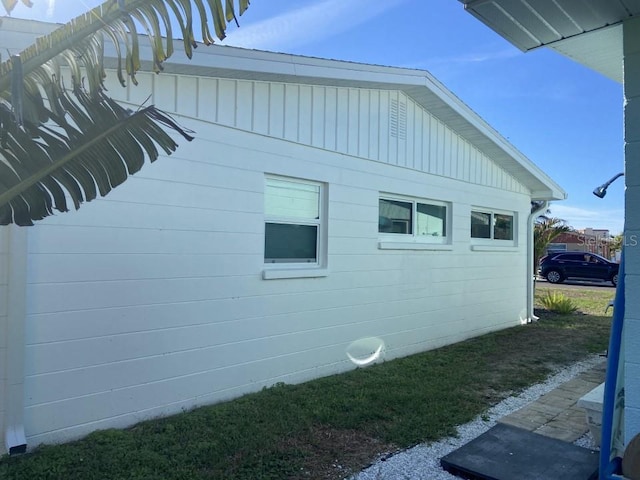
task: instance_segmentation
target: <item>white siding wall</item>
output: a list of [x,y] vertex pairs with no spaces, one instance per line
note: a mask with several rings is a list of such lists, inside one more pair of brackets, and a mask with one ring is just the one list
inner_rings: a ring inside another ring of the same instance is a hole
[[[518,323],[526,304],[526,222],[530,197],[516,192],[446,178],[447,162],[480,157],[468,146],[451,153],[440,143],[438,156],[421,155],[441,176],[388,164],[355,157],[365,153],[359,139],[344,132],[363,122],[357,109],[338,119],[339,128],[301,128],[306,122],[283,122],[283,114],[306,115],[320,90],[255,84],[251,88],[275,88],[283,99],[304,94],[309,101],[304,104],[282,100],[281,109],[263,109],[258,117],[277,115],[270,132],[280,123],[282,140],[184,118],[178,120],[197,131],[197,139],[190,143],[182,141],[177,153],[147,167],[109,195],[84,206],[80,211],[49,218],[30,230],[26,338],[25,422],[30,445],[73,438],[97,428],[129,425],[142,419],[230,398],[280,381],[296,382],[353,368],[344,352],[351,341],[375,335],[387,343],[387,359],[432,348]],[[328,186],[328,274],[327,278],[262,280],[264,238],[263,193],[265,172],[326,182]],[[380,191],[453,202],[453,251],[378,250],[378,196]],[[472,205],[517,210],[517,250],[484,252],[470,250],[469,212]],[[322,105],[333,95],[350,104],[364,92],[323,88]],[[242,110],[233,96],[211,96],[220,108]],[[441,126],[436,129],[444,145],[453,145],[452,134]],[[330,138],[353,155],[328,152]],[[248,84],[226,81],[227,89],[243,89]],[[235,124],[247,128],[248,117],[239,115]],[[320,143],[313,148],[296,143],[301,140]],[[373,115],[368,126],[381,122],[382,116]],[[372,105],[371,94],[359,104]],[[381,134],[370,146],[383,144]],[[495,173],[490,178],[506,180],[504,175]],[[165,99],[166,106],[183,104]]]
[[0,443],[0,454],[3,453],[2,447],[4,443],[5,413],[6,406],[5,401],[6,397],[7,369],[7,349],[8,319],[8,283],[9,227],[0,227],[0,431],[3,437]]
[[473,183],[526,194],[525,188],[486,156],[403,93],[396,91],[299,85],[268,82],[140,73],[137,77],[141,85],[123,88],[118,85],[110,86],[109,93],[117,98],[139,105],[153,92],[151,101],[161,109],[236,128],[342,153]]
[[640,217],[638,206],[640,199],[640,136],[638,132],[640,125],[640,22],[636,19],[624,22],[624,67],[625,119],[625,181],[626,185],[625,202],[625,266],[626,270],[625,281],[626,302],[625,313],[625,348],[626,362],[624,362],[625,374],[625,442],[628,443],[636,434],[640,433],[640,302],[638,296],[640,289],[640,248],[636,245],[640,236]]
[[15,447],[19,447],[24,444],[22,429],[23,421],[23,405],[22,401],[24,378],[24,324],[26,301],[27,228],[13,226],[0,228],[0,362],[0,425],[2,429],[3,441],[0,445],[0,453]]

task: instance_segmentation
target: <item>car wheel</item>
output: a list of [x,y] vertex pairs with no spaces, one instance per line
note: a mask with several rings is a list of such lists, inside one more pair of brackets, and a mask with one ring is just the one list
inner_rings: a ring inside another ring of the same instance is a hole
[[548,282],[553,283],[561,283],[564,279],[562,274],[557,270],[551,270],[546,273],[546,278]]
[[616,287],[617,287],[618,281],[618,273],[616,273],[611,279],[612,284]]

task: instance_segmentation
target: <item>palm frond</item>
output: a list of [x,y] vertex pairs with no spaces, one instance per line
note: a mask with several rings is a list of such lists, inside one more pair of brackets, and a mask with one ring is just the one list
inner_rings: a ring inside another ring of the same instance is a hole
[[[117,60],[116,73],[121,84],[125,86],[127,76],[133,84],[137,84],[135,76],[141,67],[138,25],[147,33],[153,55],[153,70],[160,73],[164,61],[174,53],[172,25],[177,24],[182,32],[184,53],[190,58],[196,45],[194,37],[194,15],[196,11],[205,44],[214,42],[208,26],[212,25],[217,37],[223,39],[228,23],[246,10],[249,0],[236,0],[227,0],[224,9],[221,0],[109,0],[38,40],[35,44],[0,64],[0,225],[10,224],[27,225],[52,214],[53,210],[67,211],[69,199],[76,209],[84,202],[106,194],[141,168],[146,157],[153,162],[158,156],[158,147],[169,155],[178,146],[165,130],[173,129],[189,141],[193,137],[168,116],[151,106],[132,114],[105,95],[103,83],[106,73],[104,66],[105,42],[114,43]],[[2,0],[8,12],[15,6],[15,0]]]
[[[3,5],[8,15],[9,14],[10,14],[17,4],[19,0],[2,0]],[[22,3],[28,7],[29,7],[33,6],[30,0],[22,0]]]
[[189,132],[177,125],[170,117],[151,106],[135,112],[125,109],[116,102],[101,94],[96,98],[80,92],[73,98],[66,94],[60,98],[69,118],[53,116],[57,126],[26,124],[24,129],[11,122],[11,113],[5,105],[0,105],[0,121],[4,124],[9,119],[9,127],[0,139],[0,224],[32,225],[34,220],[39,220],[53,213],[53,208],[63,212],[68,210],[67,196],[77,209],[82,202],[93,200],[99,194],[103,196],[142,168],[146,157],[152,162],[158,158],[160,149],[166,154],[172,153],[178,147],[173,138],[160,125],[175,130],[188,140],[192,139]]
[[537,262],[545,253],[549,244],[562,234],[571,231],[571,227],[567,225],[565,220],[550,216],[548,211],[545,215],[541,215],[536,218],[533,235],[534,239],[534,267],[537,266]]
[[[249,0],[237,0],[237,10],[233,0],[226,0],[226,7],[222,5],[223,0],[109,0],[62,26],[51,33],[38,39],[36,43],[20,53],[23,75],[28,76],[47,62],[61,62],[76,71],[80,63],[85,67],[89,79],[101,79],[104,74],[102,47],[104,33],[118,43],[119,64],[126,66],[127,73],[133,82],[141,64],[139,49],[136,47],[138,39],[137,23],[150,38],[155,68],[159,71],[163,62],[173,54],[172,21],[179,25],[184,39],[184,51],[190,59],[196,46],[193,21],[195,11],[200,21],[203,43],[208,44],[214,43],[208,27],[212,24],[219,40],[225,38],[229,19],[235,20],[237,11],[240,16],[249,5]],[[0,65],[0,92],[8,89],[11,83],[13,64],[9,59]],[[97,86],[92,82],[89,88],[93,95]],[[81,82],[82,78],[74,77],[73,82]],[[71,55],[60,56],[67,50]],[[125,58],[120,55],[126,51]],[[124,76],[120,69],[118,74]]]

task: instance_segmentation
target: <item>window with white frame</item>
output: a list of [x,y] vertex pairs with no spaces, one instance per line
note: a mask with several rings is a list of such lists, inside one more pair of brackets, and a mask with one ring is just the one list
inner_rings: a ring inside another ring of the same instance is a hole
[[379,219],[378,232],[387,238],[408,239],[423,242],[445,243],[447,239],[447,233],[448,223],[447,219],[448,211],[446,202],[391,196],[381,195],[379,199]]
[[322,197],[324,193],[323,183],[283,177],[267,176],[265,190],[265,240],[264,261],[268,264],[291,264],[320,265],[321,261],[322,231],[323,226],[322,209]]
[[513,213],[506,213],[484,210],[472,210],[470,222],[471,232],[471,238],[477,239],[496,240],[509,241],[513,242],[514,238],[514,219],[515,217]]

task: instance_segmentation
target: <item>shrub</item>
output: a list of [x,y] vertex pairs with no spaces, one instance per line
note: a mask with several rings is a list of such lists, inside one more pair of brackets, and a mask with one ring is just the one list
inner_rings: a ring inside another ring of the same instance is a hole
[[538,297],[541,304],[548,310],[555,313],[564,314],[569,314],[576,311],[577,307],[570,298],[559,292],[548,290],[545,294]]

